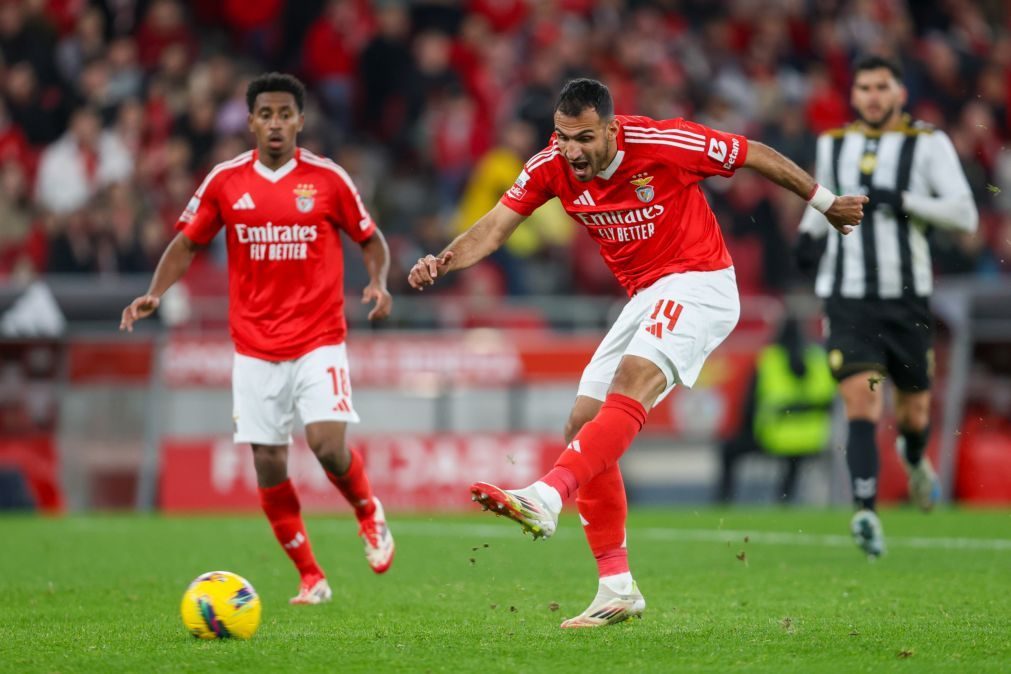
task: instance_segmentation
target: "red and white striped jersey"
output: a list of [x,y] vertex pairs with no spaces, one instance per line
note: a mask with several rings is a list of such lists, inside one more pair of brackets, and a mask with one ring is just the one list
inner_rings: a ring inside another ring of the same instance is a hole
[[270,361],[293,360],[321,346],[343,343],[347,331],[343,310],[343,261],[340,231],[358,243],[367,240],[377,229],[349,176],[338,164],[299,148],[290,162],[273,171],[258,161],[255,149],[216,166],[203,181],[176,224],[176,228],[197,244],[208,244],[222,227],[226,228],[229,275],[229,318],[231,334],[238,353]]
[[618,115],[617,154],[610,165],[590,182],[579,182],[558,149],[554,134],[548,146],[529,160],[513,186],[502,196],[501,203],[526,216],[555,195],[572,218],[583,225],[599,246],[604,261],[630,295],[671,273],[725,269],[732,264],[717,222],[698,184],[709,175],[729,176],[745,162],[748,146],[746,137],[722,132],[680,118],[659,121],[644,117]]

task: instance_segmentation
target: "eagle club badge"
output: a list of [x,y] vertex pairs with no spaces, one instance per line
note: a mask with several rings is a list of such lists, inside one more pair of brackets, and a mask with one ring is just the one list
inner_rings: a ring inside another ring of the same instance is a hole
[[655,195],[654,188],[650,183],[653,179],[653,176],[649,176],[644,174],[640,174],[629,181],[636,186],[635,191],[639,200],[645,203],[652,201]]
[[295,195],[296,206],[299,212],[306,213],[312,211],[315,201],[315,197],[317,191],[312,184],[299,184],[293,191]]

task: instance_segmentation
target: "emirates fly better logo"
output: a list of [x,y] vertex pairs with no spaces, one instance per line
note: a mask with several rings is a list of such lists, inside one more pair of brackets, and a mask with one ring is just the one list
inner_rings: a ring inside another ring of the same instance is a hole
[[266,260],[275,261],[307,259],[308,244],[317,240],[319,234],[316,225],[274,225],[270,221],[264,226],[251,226],[241,223],[235,224],[235,233],[238,243],[247,245],[251,260]]

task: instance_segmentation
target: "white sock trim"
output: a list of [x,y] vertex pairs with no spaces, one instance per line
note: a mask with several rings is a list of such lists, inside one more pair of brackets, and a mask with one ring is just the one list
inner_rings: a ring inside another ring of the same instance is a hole
[[536,494],[549,510],[554,514],[560,513],[562,506],[562,500],[558,491],[549,485],[541,481],[537,481],[532,486]]
[[611,590],[619,594],[629,594],[632,589],[633,578],[630,572],[625,572],[617,574],[601,577],[598,582]]

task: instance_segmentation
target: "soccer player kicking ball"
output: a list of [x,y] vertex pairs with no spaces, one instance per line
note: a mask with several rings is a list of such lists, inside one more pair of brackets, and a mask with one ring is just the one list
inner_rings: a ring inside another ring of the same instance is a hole
[[292,604],[316,604],[331,600],[332,591],[312,552],[293,485],[287,475],[287,451],[295,409],[304,423],[309,445],[331,481],[354,508],[369,565],[378,574],[388,570],[395,546],[379,500],[374,496],[359,453],[346,446],[346,425],[360,420],[352,405],[343,308],[342,232],[361,246],[370,278],[361,301],[374,303],[369,320],[387,318],[393,301],[386,287],[390,256],[385,239],[366,210],[348,174],[334,162],[296,147],[296,139],[304,124],[302,83],[290,75],[268,73],[253,80],[247,89],[248,127],[256,138],[256,149],[216,166],[199,187],[175,226],[179,231],[162,256],[147,294],[137,298],[123,311],[120,329],[131,331],[136,321],[153,314],[166,290],[184,275],[198,249],[208,244],[222,227],[226,228],[229,274],[229,321],[236,352],[233,365],[234,441],[251,444],[262,506],[279,542],[300,573],[302,584]]
[[677,384],[692,387],[707,356],[728,336],[739,318],[739,300],[733,266],[716,221],[697,183],[711,175],[729,176],[744,165],[808,200],[840,233],[847,234],[861,221],[864,196],[836,196],[790,161],[763,144],[681,119],[658,121],[643,117],[614,115],[611,95],[603,83],[581,78],[565,84],[554,110],[555,131],[547,148],[533,156],[499,203],[437,256],[422,257],[410,271],[409,283],[421,290],[448,272],[471,266],[501,246],[526,216],[552,197],[558,197],[568,213],[598,242],[603,258],[631,298],[584,370],[566,429],[567,446],[548,475],[520,490],[505,490],[479,481],[471,487],[473,498],[498,514],[509,516],[537,538],[553,535],[564,500],[573,495],[599,572],[598,594],[583,613],[562,623],[562,627],[599,627],[642,614],[646,603],[629,570],[625,529],[627,503],[618,461],[646,421],[647,411]]

